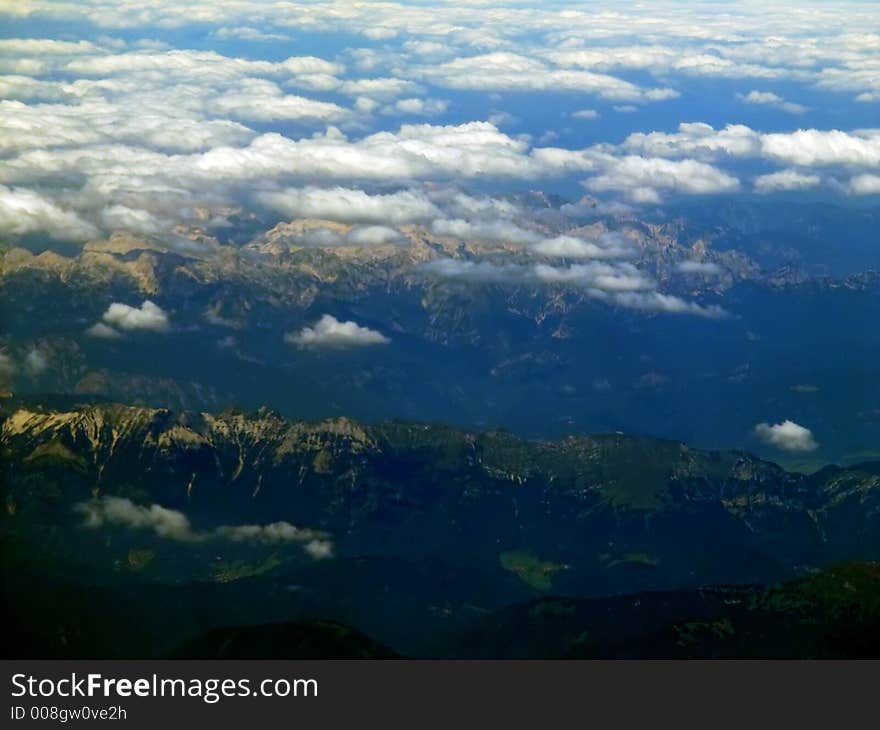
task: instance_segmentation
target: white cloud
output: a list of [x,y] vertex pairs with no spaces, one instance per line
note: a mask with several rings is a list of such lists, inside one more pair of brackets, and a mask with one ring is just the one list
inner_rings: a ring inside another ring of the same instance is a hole
[[622,292],[616,296],[616,304],[630,308],[674,314],[686,314],[713,319],[728,317],[728,313],[721,307],[717,305],[704,306],[696,302],[688,301],[676,296],[664,294],[657,291],[644,293],[640,292]]
[[498,91],[540,91],[571,92],[592,94],[604,99],[635,102],[658,101],[677,97],[679,93],[671,89],[644,89],[630,82],[609,75],[585,71],[554,68],[537,59],[506,51],[500,51],[482,55],[459,58],[439,64],[420,68],[415,73],[437,86],[461,90]]
[[422,266],[422,270],[431,275],[467,282],[501,284],[525,282],[562,286],[576,287],[590,297],[613,305],[640,310],[692,315],[710,318],[721,318],[727,316],[726,310],[716,305],[705,306],[656,291],[656,281],[629,262],[615,263],[595,261],[562,267],[539,264],[528,266],[517,264],[495,264],[488,262],[445,258],[433,260]]
[[346,240],[349,245],[364,246],[379,246],[388,244],[401,242],[402,238],[401,234],[395,229],[387,226],[373,225],[367,226],[355,226],[347,233]]
[[802,114],[809,110],[805,106],[795,103],[787,101],[783,98],[772,92],[762,92],[753,90],[745,94],[739,94],[738,98],[744,103],[752,105],[760,105],[769,106],[793,114]]
[[276,33],[266,33],[254,28],[246,26],[228,27],[224,26],[213,32],[213,36],[221,40],[228,40],[233,39],[249,41],[266,42],[290,40],[288,36]]
[[97,322],[86,330],[85,332],[88,336],[100,339],[108,339],[106,340],[119,339],[121,335],[119,331],[101,322]]
[[759,176],[754,181],[754,187],[757,192],[764,194],[782,191],[797,191],[815,188],[822,182],[819,175],[802,173],[792,169],[788,169]]
[[204,536],[194,531],[187,517],[181,512],[165,508],[157,504],[146,506],[135,505],[130,499],[110,496],[76,504],[74,509],[84,515],[84,526],[94,529],[109,525],[133,529],[150,530],[160,537],[179,541],[190,542],[202,540]]
[[584,109],[573,112],[571,115],[572,118],[583,120],[594,120],[599,118],[600,114],[596,110],[590,109]]
[[393,111],[398,113],[416,116],[434,116],[442,114],[447,111],[449,104],[447,100],[428,99],[416,98],[407,98],[396,101],[393,107]]
[[755,432],[761,440],[784,451],[795,452],[809,452],[819,447],[810,430],[790,420],[786,420],[777,424],[759,423],[755,428]]
[[[138,308],[122,303],[115,302],[111,304],[102,316],[103,324],[127,331],[145,331],[164,332],[168,330],[170,326],[167,314],[157,305],[149,300],[145,300]],[[97,334],[93,328],[91,335],[106,336],[107,332],[99,331],[103,334]]]
[[541,239],[541,235],[533,231],[527,230],[512,222],[503,220],[481,221],[471,221],[460,219],[437,219],[431,223],[431,231],[436,235],[453,237],[468,240],[480,240],[519,244],[535,243]]
[[236,88],[217,97],[210,102],[209,108],[215,113],[249,121],[270,122],[285,120],[337,122],[346,118],[350,112],[334,103],[324,102],[294,95],[285,95],[275,83],[264,79],[246,79],[236,84]]
[[440,214],[439,210],[422,192],[403,190],[393,193],[372,195],[362,190],[339,187],[329,188],[310,187],[290,188],[280,192],[268,192],[257,195],[257,200],[264,205],[287,216],[302,218],[315,218],[346,223],[402,224],[428,220]]
[[538,254],[550,257],[583,258],[600,259],[630,256],[633,252],[632,246],[625,237],[618,234],[605,233],[593,240],[589,240],[567,235],[562,235],[540,241],[530,246],[530,250]]
[[739,188],[738,179],[711,165],[693,160],[669,160],[662,158],[648,158],[632,155],[617,158],[609,158],[605,160],[603,173],[587,180],[584,184],[591,190],[621,192],[633,202],[642,203],[659,203],[662,193],[702,195],[733,192]]
[[849,133],[837,130],[824,131],[812,129],[787,133],[778,133],[762,135],[762,154],[769,159],[805,167],[834,165],[875,167],[880,165],[880,130]]
[[133,503],[130,499],[112,496],[105,496],[76,504],[73,509],[84,516],[83,526],[92,529],[111,526],[134,530],[148,530],[158,537],[183,542],[201,542],[211,539],[227,540],[231,542],[242,542],[272,544],[291,543],[300,545],[305,553],[314,559],[325,559],[333,556],[333,544],[325,533],[307,528],[300,528],[284,521],[261,525],[252,524],[217,527],[211,530],[195,530],[184,513],[155,504],[144,506]]
[[721,274],[725,271],[721,266],[713,262],[692,260],[686,260],[680,262],[676,265],[676,269],[682,273],[691,274],[696,274],[708,276],[716,276]]
[[263,525],[251,524],[231,526],[222,526],[215,529],[214,535],[236,542],[284,543],[289,542],[297,542],[306,543],[324,537],[323,533],[307,528],[300,528],[284,521],[281,521]]
[[648,133],[635,133],[627,137],[622,146],[625,150],[642,152],[649,155],[661,157],[690,157],[713,160],[721,156],[739,157],[756,156],[760,153],[760,136],[752,129],[744,125],[728,125],[720,130],[715,130],[711,125],[698,122],[680,123],[677,133],[652,132]]
[[333,557],[333,545],[331,541],[327,540],[311,540],[303,545],[303,550],[311,557],[316,560],[327,559]]
[[513,264],[494,264],[483,261],[478,262],[467,260],[448,258],[440,258],[428,262],[421,267],[422,271],[442,278],[453,279],[476,283],[503,283],[517,280],[524,276],[524,269],[521,265]]
[[[841,167],[868,168],[880,166],[880,130],[871,129],[854,131],[802,129],[793,132],[761,133],[743,125],[729,125],[718,131],[706,123],[682,123],[676,133],[653,132],[648,134],[637,133],[629,136],[623,144],[623,149],[642,152],[664,158],[689,157],[711,161],[726,157],[735,158],[759,158],[800,168],[823,167]],[[777,181],[795,177],[783,170]],[[799,175],[809,174],[799,169]],[[769,184],[775,184],[772,177]]]
[[853,177],[849,182],[848,191],[854,195],[876,195],[880,194],[880,175],[868,174],[864,174]]
[[405,240],[398,230],[387,226],[373,225],[356,225],[347,230],[332,229],[324,226],[306,227],[300,232],[294,235],[294,240],[297,245],[314,248],[365,247],[405,244]]
[[311,327],[305,327],[297,333],[288,333],[285,337],[286,342],[305,348],[343,348],[379,345],[389,343],[390,339],[379,332],[359,325],[352,321],[341,322],[331,315],[325,314]]
[[97,236],[98,232],[97,228],[81,218],[74,212],[63,209],[53,202],[32,190],[21,188],[8,188],[0,185],[0,236],[21,236],[30,234],[43,233],[55,239],[81,241]]

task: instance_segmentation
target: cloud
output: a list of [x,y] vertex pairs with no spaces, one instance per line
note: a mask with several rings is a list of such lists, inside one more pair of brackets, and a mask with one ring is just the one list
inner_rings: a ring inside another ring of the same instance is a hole
[[504,283],[514,281],[523,277],[524,267],[517,264],[494,264],[483,261],[478,262],[467,260],[448,258],[440,258],[428,262],[421,266],[421,270],[429,274],[438,276],[442,278],[453,279],[477,283]]
[[[102,316],[103,322],[109,326],[128,331],[145,331],[164,332],[168,330],[170,326],[168,316],[160,307],[149,300],[145,300],[139,308],[116,302],[112,303]],[[107,333],[100,329],[98,336],[106,336]]]
[[728,316],[724,309],[716,305],[706,306],[656,291],[656,281],[631,263],[594,261],[561,267],[538,264],[528,266],[520,264],[495,264],[490,262],[443,258],[426,263],[420,268],[427,274],[470,283],[508,284],[531,283],[575,287],[591,298],[622,307],[639,310],[692,315],[709,318],[722,318]]
[[349,245],[366,246],[377,246],[401,242],[402,238],[401,234],[395,229],[387,226],[373,225],[368,226],[356,226],[351,229],[346,236],[346,240]]
[[246,26],[228,27],[224,26],[214,31],[212,35],[216,38],[222,40],[227,40],[234,39],[238,40],[262,42],[283,41],[290,40],[289,36],[276,33],[265,33],[255,28]]
[[759,176],[754,181],[755,191],[764,194],[783,191],[800,191],[814,188],[821,184],[821,179],[819,175],[802,173],[792,169],[788,169]]
[[812,451],[819,447],[810,430],[790,420],[786,420],[777,424],[759,423],[755,428],[756,435],[763,441],[782,450],[795,453]]
[[333,557],[333,543],[328,540],[310,540],[304,544],[303,549],[309,556],[316,560],[327,559]]
[[675,268],[682,273],[691,274],[696,274],[708,276],[716,276],[721,274],[725,271],[721,266],[715,263],[706,261],[686,260],[678,263]]
[[730,124],[719,130],[714,129],[711,125],[700,122],[680,123],[677,133],[654,132],[646,133],[635,133],[628,136],[622,144],[624,150],[641,152],[648,155],[659,157],[691,157],[703,160],[715,160],[722,156],[737,157],[758,156],[760,152],[760,135],[746,125]]
[[372,225],[356,225],[345,231],[321,226],[304,228],[301,232],[294,235],[294,242],[298,245],[315,248],[360,247],[382,246],[392,244],[396,245],[407,243],[399,231],[388,226]]
[[434,116],[442,114],[447,111],[449,104],[447,100],[412,98],[407,98],[396,101],[391,110],[398,113],[416,116]]
[[615,300],[617,304],[629,308],[673,314],[687,314],[712,319],[719,319],[728,317],[728,312],[719,305],[702,305],[696,302],[688,301],[676,296],[661,293],[657,291],[644,293],[640,292],[623,292],[617,295]]
[[738,94],[737,98],[744,103],[752,105],[760,105],[769,106],[793,114],[802,114],[809,110],[805,106],[795,103],[787,101],[773,92],[762,92],[753,90],[745,94]]
[[15,374],[17,368],[13,359],[7,353],[0,351],[0,378],[8,378]]
[[262,79],[246,79],[236,85],[235,89],[222,94],[211,101],[209,107],[213,112],[243,120],[262,122],[272,122],[285,120],[337,122],[346,118],[350,112],[335,103],[318,101],[297,95],[285,95],[275,83]]
[[430,228],[433,233],[440,236],[448,236],[467,240],[471,239],[518,244],[535,243],[541,239],[541,235],[533,231],[527,230],[514,223],[502,220],[484,221],[471,221],[460,219],[438,219],[432,222]]
[[305,553],[314,559],[325,559],[333,556],[333,543],[324,532],[294,526],[284,521],[263,525],[254,524],[216,527],[212,530],[195,530],[184,513],[155,504],[144,506],[133,503],[130,499],[112,496],[104,496],[74,505],[74,510],[84,516],[83,526],[92,529],[111,526],[134,530],[146,530],[154,533],[157,537],[183,542],[195,543],[215,539],[237,542],[272,544],[292,543],[300,545]]
[[93,529],[109,525],[127,528],[148,530],[163,538],[186,542],[193,542],[203,540],[204,536],[194,531],[188,519],[183,513],[154,504],[147,507],[134,504],[130,499],[109,496],[77,504],[73,509],[84,515],[84,526]]
[[864,174],[853,177],[849,182],[848,191],[854,195],[875,195],[880,194],[880,175],[868,174]]
[[880,130],[848,133],[838,130],[823,131],[814,129],[810,129],[787,133],[779,133],[762,135],[762,154],[769,159],[805,167],[834,165],[876,167],[880,165]]
[[49,361],[47,355],[36,348],[32,348],[27,354],[24,359],[24,366],[28,373],[33,376],[38,376],[42,374],[48,369]]
[[571,117],[576,119],[585,120],[594,120],[599,118],[600,114],[596,110],[590,109],[583,109],[571,113]]
[[630,135],[623,144],[624,149],[635,150],[662,157],[690,156],[705,160],[714,160],[725,156],[735,158],[759,158],[801,167],[836,166],[869,167],[880,166],[880,130],[860,130],[849,132],[836,130],[801,129],[793,132],[761,133],[743,125],[728,125],[719,131],[704,123],[682,123],[677,133],[652,132],[648,134],[638,133]]
[[530,250],[538,254],[549,257],[582,258],[602,259],[607,258],[625,257],[633,254],[633,248],[629,241],[622,235],[613,233],[604,233],[593,240],[588,240],[568,235],[562,235],[540,241],[530,246]]
[[215,529],[214,534],[219,537],[235,542],[283,543],[288,542],[308,542],[323,537],[325,534],[309,529],[299,528],[287,522],[281,521],[264,525],[251,524],[232,526],[222,526]]
[[584,183],[590,190],[598,192],[614,191],[622,193],[634,203],[660,203],[662,193],[704,195],[734,192],[740,187],[736,178],[706,163],[688,159],[675,161],[662,158],[648,158],[632,155],[622,157],[605,159],[603,173],[589,179]]
[[98,236],[97,228],[80,218],[76,213],[62,208],[34,191],[22,188],[8,188],[0,185],[0,236],[19,236],[43,233],[54,239],[63,240],[83,241]]
[[285,341],[303,348],[343,348],[368,346],[386,344],[391,340],[379,332],[359,325],[352,321],[341,322],[331,315],[325,313],[313,327],[305,327],[297,333],[289,333],[285,335]]
[[363,190],[339,187],[327,188],[308,186],[301,188],[289,188],[283,191],[262,193],[257,196],[258,202],[289,217],[312,218],[348,223],[400,224],[429,220],[441,212],[422,192],[406,190],[385,194],[369,194]]
[[120,332],[102,322],[99,322],[86,329],[85,333],[89,336],[94,338],[111,340],[114,339],[119,339],[121,336]]
[[609,75],[586,71],[562,69],[549,66],[537,59],[506,51],[500,51],[487,54],[459,58],[432,66],[425,66],[415,70],[415,74],[436,86],[460,90],[479,91],[547,91],[592,94],[600,98],[619,101],[640,102],[658,101],[677,97],[679,93],[671,89],[644,89],[632,83]]
[[[623,144],[597,144],[582,150],[535,146],[531,137],[505,134],[489,121],[444,126],[421,124],[386,130],[377,113],[428,117],[449,111],[448,101],[432,97],[441,88],[487,92],[482,115],[500,120],[500,92],[526,92],[537,102],[559,93],[600,98],[619,109],[673,99],[697,76],[707,79],[757,79],[758,89],[777,82],[798,99],[813,87],[866,102],[880,98],[876,35],[865,31],[874,17],[860,5],[842,13],[814,6],[802,12],[735,5],[722,14],[667,5],[583,8],[489,3],[395,4],[314,3],[303,13],[276,13],[259,2],[211,3],[201,0],[181,8],[166,0],[145,4],[129,0],[82,3],[0,3],[0,15],[63,23],[71,40],[0,38],[0,181],[30,200],[30,214],[5,214],[0,200],[0,230],[11,236],[42,234],[74,242],[119,229],[156,236],[203,227],[196,210],[220,211],[298,183],[323,189],[336,183],[350,190],[369,183],[407,185],[455,181],[523,180],[588,174],[590,190],[638,203],[655,203],[667,196],[737,191],[733,171],[693,167],[726,158],[759,158],[808,174],[810,166],[845,167],[852,184],[834,190],[868,195],[873,184],[858,175],[878,166],[878,130],[804,130],[766,134],[741,125],[682,124],[677,132],[632,134]],[[284,59],[263,43],[328,33],[382,40],[341,52],[339,59],[300,55]],[[198,37],[223,41],[226,52],[170,48],[149,40],[130,40],[157,30],[182,29],[168,39]],[[752,89],[739,98],[792,112],[799,107],[775,93]],[[444,208],[413,223],[441,219],[473,221],[474,216]],[[337,221],[395,226],[396,219],[364,216],[364,220]],[[589,108],[569,113],[571,119],[594,119],[599,112]],[[102,29],[125,29],[124,40],[99,35]],[[781,177],[756,183],[766,189],[783,184]],[[657,157],[678,163],[680,170],[660,167]],[[306,124],[320,131],[302,137]]]

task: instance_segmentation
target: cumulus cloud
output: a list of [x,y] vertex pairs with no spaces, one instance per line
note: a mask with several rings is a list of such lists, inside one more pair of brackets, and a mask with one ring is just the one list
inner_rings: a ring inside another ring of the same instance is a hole
[[771,425],[765,422],[757,424],[755,428],[756,435],[764,442],[782,450],[795,453],[812,451],[819,447],[813,435],[809,429],[790,420],[784,420],[783,422]]
[[807,111],[807,107],[799,104],[787,101],[783,98],[772,92],[764,92],[753,90],[745,94],[739,94],[738,98],[744,103],[752,105],[760,105],[769,106],[793,114],[802,114]]
[[101,317],[105,325],[128,331],[144,331],[165,332],[171,327],[167,314],[157,305],[150,300],[146,300],[137,308],[123,303],[113,302]]
[[644,89],[632,83],[610,75],[587,71],[566,69],[549,66],[537,59],[506,51],[498,51],[493,53],[459,58],[432,66],[422,67],[415,72],[436,86],[461,90],[498,91],[538,91],[571,92],[592,94],[604,99],[635,102],[659,101],[677,97],[679,93],[672,89]]
[[880,130],[847,133],[839,130],[824,131],[812,129],[787,133],[777,133],[762,135],[762,153],[770,159],[804,167],[837,165],[874,167],[880,166]]
[[592,240],[588,240],[570,235],[562,235],[540,241],[531,245],[530,250],[538,254],[549,257],[582,258],[599,259],[632,256],[633,250],[628,240],[623,235],[612,233],[604,233]]
[[[754,79],[758,89],[783,80],[787,89],[809,85],[871,103],[880,97],[876,37],[864,31],[873,19],[868,9],[852,7],[845,14],[813,6],[805,13],[739,5],[722,14],[670,6],[614,8],[614,12],[515,4],[461,4],[313,5],[307,13],[270,13],[257,2],[175,4],[85,1],[77,3],[0,4],[0,14],[69,23],[71,37],[82,28],[197,28],[232,51],[250,42],[254,47],[239,56],[99,36],[90,40],[0,39],[0,185],[0,235],[42,235],[80,241],[118,229],[149,235],[167,235],[179,226],[200,226],[195,210],[232,207],[256,190],[268,190],[265,206],[282,213],[285,186],[393,184],[506,179],[534,182],[552,176],[589,175],[588,189],[637,203],[656,203],[666,196],[734,192],[739,188],[733,173],[708,164],[727,158],[760,158],[810,174],[809,167],[844,167],[852,183],[835,188],[854,195],[872,193],[871,169],[879,165],[878,130],[804,130],[766,134],[738,124],[715,130],[707,124],[683,123],[677,132],[632,134],[622,145],[598,144],[580,150],[541,146],[552,137],[507,136],[489,121],[445,126],[422,124],[377,131],[376,112],[427,117],[448,111],[447,101],[426,95],[441,87],[487,93],[486,115],[505,120],[500,92],[591,95],[623,109],[676,98],[690,78]],[[384,40],[341,53],[341,60],[306,55],[268,61],[261,44],[328,30]],[[472,214],[445,209],[440,212],[328,220],[389,226],[440,219],[474,221]],[[795,113],[799,106],[774,93],[752,89],[740,99]],[[758,192],[783,188],[785,177],[756,180]],[[596,109],[569,112],[571,120],[596,119]],[[304,124],[319,128],[317,134],[302,136]]]
[[848,191],[854,195],[876,195],[880,194],[880,175],[868,174],[864,174],[853,177],[849,182]]
[[212,529],[196,530],[183,512],[154,504],[148,506],[135,504],[130,499],[112,496],[104,496],[74,505],[74,510],[83,516],[83,527],[94,529],[110,526],[133,530],[150,531],[160,538],[182,542],[197,543],[210,540],[270,544],[298,544],[306,554],[315,559],[325,559],[333,556],[333,543],[325,533],[307,528],[301,528],[284,521],[261,525],[252,524],[228,526],[224,525]]
[[101,322],[98,322],[86,329],[85,333],[89,336],[94,338],[111,340],[118,339],[122,336],[119,331]]
[[802,129],[793,132],[761,133],[743,125],[730,125],[718,130],[705,123],[683,123],[675,133],[652,132],[631,134],[623,143],[623,149],[666,158],[688,157],[704,161],[713,161],[725,158],[755,158],[792,167],[760,176],[756,181],[756,189],[760,192],[816,187],[820,180],[808,168],[875,168],[880,166],[880,130],[871,129],[854,131]]
[[434,116],[442,114],[446,112],[450,103],[446,100],[414,98],[407,98],[396,101],[391,111],[402,114],[417,116]]
[[755,177],[754,186],[756,191],[763,194],[784,191],[800,191],[815,188],[822,182],[819,175],[803,173],[792,169],[788,169]]
[[0,185],[0,236],[19,236],[39,233],[43,233],[55,239],[81,241],[94,237],[98,234],[97,228],[81,218],[74,212],[63,209],[55,203],[32,190],[21,188],[8,188]]
[[229,27],[225,26],[214,31],[213,36],[221,40],[228,40],[232,39],[248,41],[266,42],[290,40],[288,36],[277,33],[266,33],[252,27],[244,26]]
[[335,122],[343,119],[348,115],[348,111],[334,103],[318,101],[297,95],[285,95],[275,83],[262,79],[248,79],[236,85],[236,88],[217,97],[210,103],[210,108],[216,113],[233,117],[237,119],[264,122],[288,120]]
[[519,244],[535,243],[541,239],[541,235],[536,232],[527,230],[512,222],[503,220],[481,221],[473,221],[461,219],[436,219],[430,226],[431,231],[436,235],[447,236],[469,240],[469,239]]
[[308,186],[301,188],[291,188],[278,192],[268,192],[257,195],[258,202],[289,217],[314,218],[349,223],[402,224],[428,220],[440,214],[439,210],[429,198],[419,191],[405,190],[384,194],[370,194],[363,190],[339,187],[325,188]]
[[349,245],[364,246],[377,246],[401,242],[402,238],[401,234],[395,229],[387,226],[375,225],[367,226],[356,226],[351,229],[346,236],[346,240]]
[[347,230],[333,229],[325,226],[309,227],[304,229],[294,237],[295,243],[301,246],[315,248],[366,247],[404,244],[405,240],[398,230],[388,226],[374,225],[356,225]]
[[132,529],[142,529],[152,531],[159,537],[186,542],[200,541],[205,537],[193,529],[188,518],[181,512],[165,508],[157,504],[146,506],[137,505],[127,498],[107,496],[75,505],[75,510],[84,516],[84,527],[97,528],[109,525]]
[[359,325],[353,321],[347,321],[341,322],[331,315],[325,313],[315,325],[305,327],[297,333],[289,333],[285,335],[285,341],[303,348],[344,348],[380,345],[389,343],[390,339],[379,332]]
[[694,160],[670,160],[662,158],[648,158],[632,155],[628,155],[618,158],[606,159],[603,173],[585,181],[586,187],[595,192],[613,191],[622,193],[632,202],[653,204],[661,202],[661,193],[672,193],[696,195],[704,195],[734,192],[740,187],[736,178],[711,165]]

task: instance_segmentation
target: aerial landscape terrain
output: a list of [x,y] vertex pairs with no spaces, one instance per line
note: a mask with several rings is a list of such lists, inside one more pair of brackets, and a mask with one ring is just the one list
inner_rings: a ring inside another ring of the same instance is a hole
[[411,1],[355,2],[0,0],[0,544],[8,656],[20,658],[880,658],[880,8],[874,3]]

